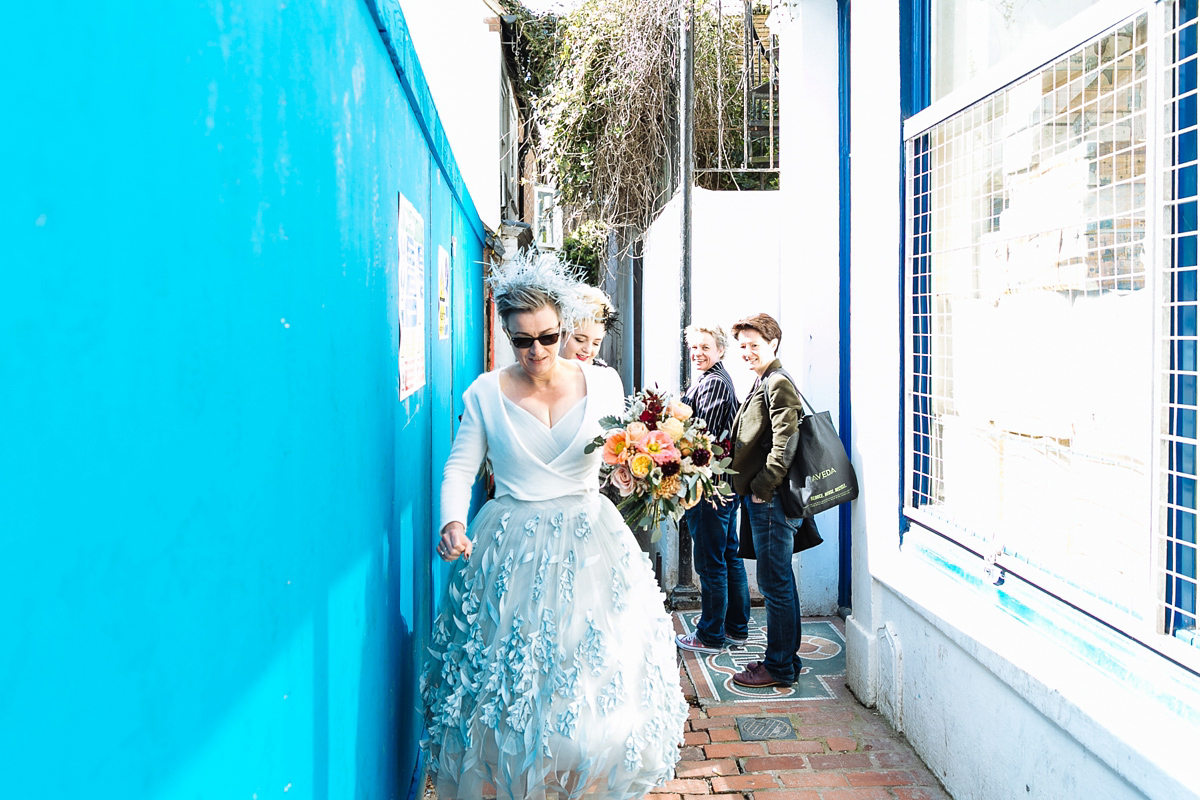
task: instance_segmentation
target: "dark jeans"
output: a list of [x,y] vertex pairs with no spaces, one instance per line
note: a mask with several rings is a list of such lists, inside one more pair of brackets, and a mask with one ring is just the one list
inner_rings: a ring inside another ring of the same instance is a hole
[[704,501],[685,512],[684,517],[693,540],[694,561],[701,588],[701,615],[695,634],[706,645],[719,647],[724,644],[726,635],[739,639],[747,638],[750,600],[747,576],[742,560],[737,556],[738,546],[736,527],[738,504],[734,499],[722,506],[715,507]]
[[801,621],[798,591],[792,567],[794,530],[800,522],[786,519],[777,494],[771,501],[763,503],[754,502],[751,496],[742,497],[742,501],[747,507],[757,559],[756,575],[760,591],[764,598],[767,617],[767,642],[764,665],[773,678],[791,684],[798,678],[802,662],[797,653],[801,645]]

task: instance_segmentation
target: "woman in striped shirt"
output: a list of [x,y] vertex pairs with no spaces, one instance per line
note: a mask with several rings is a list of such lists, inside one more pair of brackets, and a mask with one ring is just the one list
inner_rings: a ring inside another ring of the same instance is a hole
[[[694,559],[701,586],[701,616],[694,633],[677,635],[677,644],[681,648],[702,653],[717,653],[728,644],[743,646],[747,640],[750,599],[746,572],[742,560],[737,556],[736,503],[727,502],[723,505],[702,502],[685,512],[684,518],[693,539]],[[731,428],[738,407],[733,382],[721,362],[727,343],[726,332],[719,326],[704,327],[692,325],[686,329],[685,335],[698,377],[682,398],[693,410],[694,416],[705,420],[708,429],[728,454]]]

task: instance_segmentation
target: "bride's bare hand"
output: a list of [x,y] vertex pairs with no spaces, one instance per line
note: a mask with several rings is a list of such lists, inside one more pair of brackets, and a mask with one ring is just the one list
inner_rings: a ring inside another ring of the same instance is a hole
[[437,548],[438,555],[446,562],[451,562],[455,560],[461,555],[469,558],[473,545],[470,539],[466,537],[464,526],[459,522],[450,522],[443,529]]

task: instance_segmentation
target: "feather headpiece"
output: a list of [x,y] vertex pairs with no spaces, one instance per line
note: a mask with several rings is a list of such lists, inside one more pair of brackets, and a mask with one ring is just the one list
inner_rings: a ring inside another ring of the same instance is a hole
[[579,291],[582,285],[575,273],[574,268],[565,263],[555,253],[541,253],[531,250],[518,254],[510,260],[499,265],[487,279],[497,301],[506,295],[525,289],[537,290],[548,296],[558,308],[564,330],[571,331],[582,321],[590,319],[594,312]]

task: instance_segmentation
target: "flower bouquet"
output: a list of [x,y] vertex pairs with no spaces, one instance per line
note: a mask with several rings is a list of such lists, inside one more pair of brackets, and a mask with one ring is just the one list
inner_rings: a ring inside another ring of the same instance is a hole
[[604,417],[601,422],[604,432],[586,447],[586,453],[603,447],[603,462],[600,474],[602,486],[611,486],[620,497],[617,506],[630,528],[652,529],[652,542],[659,538],[659,524],[666,519],[678,520],[684,511],[703,501],[726,503],[734,494],[727,482],[718,479],[727,473],[730,460],[707,429],[704,420],[693,417],[691,408],[656,389],[644,389],[629,397],[624,415]]

